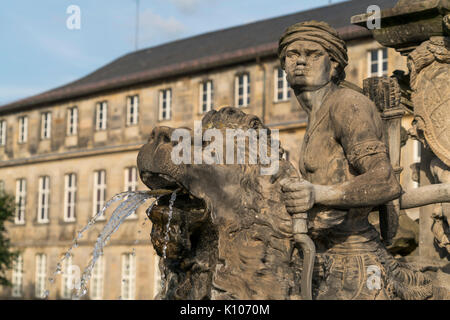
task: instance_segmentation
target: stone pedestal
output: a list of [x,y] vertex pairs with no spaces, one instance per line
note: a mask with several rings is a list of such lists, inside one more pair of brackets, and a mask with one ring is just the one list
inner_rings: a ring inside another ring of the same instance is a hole
[[[410,102],[413,106],[415,119],[414,128],[410,135],[422,142],[425,147],[422,151],[422,157],[420,169],[420,186],[445,182],[434,174],[431,168],[433,160],[440,159],[443,170],[450,170],[450,111],[450,59],[450,0],[399,0],[396,7],[381,11],[381,28],[372,30],[374,38],[384,46],[393,48],[408,58],[408,67],[411,73],[407,76],[412,93]],[[433,234],[433,215],[436,210],[436,204],[420,207],[420,240],[419,245],[420,263],[424,265],[444,265],[449,263],[450,253],[436,244],[437,233],[435,229]],[[352,16],[352,23],[369,29],[373,18],[373,13]],[[444,221],[450,213],[447,205],[443,205]],[[440,171],[442,176],[448,177]]]

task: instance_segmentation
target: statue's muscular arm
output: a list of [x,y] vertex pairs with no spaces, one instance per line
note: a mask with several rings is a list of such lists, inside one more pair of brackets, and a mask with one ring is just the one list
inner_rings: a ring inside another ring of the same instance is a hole
[[313,185],[315,196],[315,203],[321,204],[333,207],[343,208],[376,206],[399,197],[401,194],[401,188],[396,179],[386,154],[367,155],[358,169],[362,173],[351,181],[342,184],[334,185]]
[[281,182],[283,187],[285,203],[288,211],[292,214],[306,211],[316,204],[339,208],[365,207],[376,206],[401,196],[401,188],[395,176],[387,154],[386,147],[382,140],[382,129],[381,120],[372,102],[363,96],[356,96],[351,100],[347,98],[330,109],[330,117],[336,140],[342,145],[348,161],[359,174],[353,179],[344,183],[333,185],[314,185],[306,181],[301,181],[297,179],[287,179]]

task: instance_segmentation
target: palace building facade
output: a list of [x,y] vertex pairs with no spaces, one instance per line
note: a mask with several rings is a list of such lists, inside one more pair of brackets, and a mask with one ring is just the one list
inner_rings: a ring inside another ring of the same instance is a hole
[[[288,25],[307,20],[324,20],[336,28],[347,43],[350,63],[346,70],[347,80],[361,86],[363,79],[373,76],[391,75],[395,69],[406,70],[406,59],[393,50],[381,47],[367,30],[350,24],[350,17],[366,11],[368,6],[378,4],[381,8],[394,7],[396,0],[361,0],[346,2],[205,34],[130,53],[70,84],[0,107],[0,188],[15,196],[17,207],[14,221],[6,225],[13,248],[21,252],[10,274],[13,287],[0,290],[1,297],[21,299],[71,299],[71,287],[77,268],[82,272],[89,262],[96,239],[111,214],[111,209],[82,237],[62,266],[63,275],[53,274],[62,255],[68,250],[77,234],[104,205],[108,199],[123,191],[146,190],[137,173],[136,159],[139,148],[144,144],[155,126],[192,127],[194,120],[200,120],[206,111],[232,105],[261,118],[268,127],[279,130],[281,143],[290,161],[297,167],[302,140],[306,127],[306,116],[291,93],[276,55],[278,38]],[[149,234],[151,225],[144,212],[149,203],[127,218],[112,237],[93,271],[86,299],[153,299],[159,287],[160,278],[157,257],[152,247]],[[419,145],[409,141],[402,151],[402,186],[414,187],[412,166],[420,158]],[[409,129],[412,115],[405,115],[402,126]]]

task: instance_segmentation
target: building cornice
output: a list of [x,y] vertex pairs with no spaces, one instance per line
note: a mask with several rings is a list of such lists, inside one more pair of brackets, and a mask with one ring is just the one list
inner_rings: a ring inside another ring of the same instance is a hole
[[11,160],[1,161],[0,164],[0,168],[29,165],[44,162],[67,160],[72,159],[86,157],[96,156],[106,154],[111,154],[120,152],[137,151],[141,148],[145,141],[143,142],[116,146],[98,147],[86,150],[81,150],[71,151],[59,153],[54,153],[38,155],[27,158],[20,158]]

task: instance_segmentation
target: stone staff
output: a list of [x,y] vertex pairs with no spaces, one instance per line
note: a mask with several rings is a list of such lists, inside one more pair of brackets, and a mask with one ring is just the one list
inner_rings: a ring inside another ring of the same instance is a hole
[[301,282],[301,295],[304,300],[312,300],[312,277],[316,251],[315,246],[311,238],[307,234],[308,230],[307,225],[307,212],[303,213],[293,214],[293,233],[294,239],[296,244],[303,253],[303,270]]

